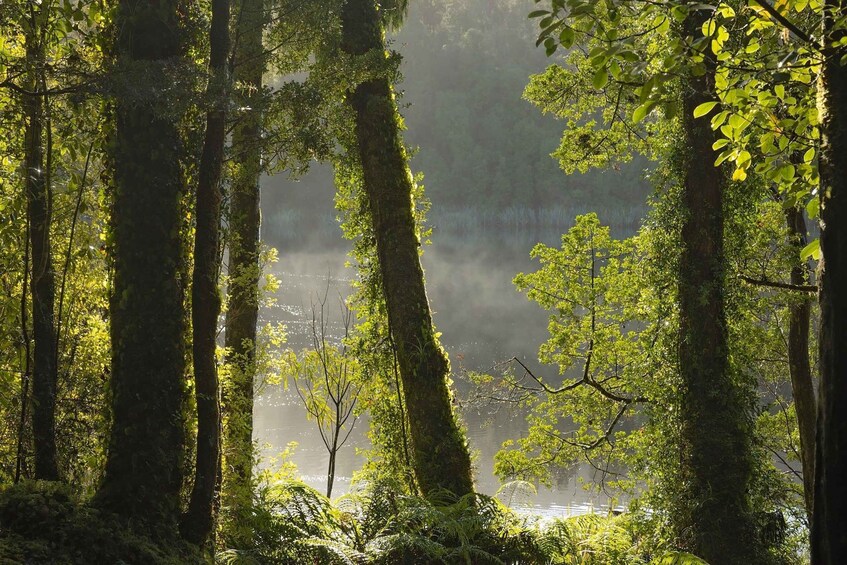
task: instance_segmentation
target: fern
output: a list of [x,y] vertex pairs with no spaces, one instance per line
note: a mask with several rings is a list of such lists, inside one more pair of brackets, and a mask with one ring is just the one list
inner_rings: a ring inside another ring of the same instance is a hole
[[708,565],[705,561],[691,554],[682,552],[671,552],[652,562],[654,565]]
[[367,562],[367,555],[341,542],[331,540],[315,538],[311,538],[300,541],[301,548],[308,550],[307,554],[317,555],[320,559],[319,563],[324,563],[328,565],[355,565]]
[[297,481],[283,481],[260,490],[256,497],[254,547],[231,549],[218,554],[216,562],[223,565],[239,565],[316,563],[330,565],[385,565],[427,563],[497,565],[529,564],[608,565],[650,564],[657,565],[704,565],[696,557],[681,553],[665,553],[664,542],[652,538],[657,524],[630,515],[610,516],[591,514],[555,520],[543,526],[519,517],[495,498],[476,494],[457,499],[441,492],[427,499],[407,494],[389,482],[373,483],[340,498],[334,504],[315,490]]

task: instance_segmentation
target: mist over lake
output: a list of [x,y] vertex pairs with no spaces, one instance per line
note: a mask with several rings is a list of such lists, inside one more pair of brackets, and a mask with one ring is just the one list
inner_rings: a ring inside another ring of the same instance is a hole
[[[573,217],[588,210],[576,208],[539,209],[517,208],[495,211],[478,208],[441,209],[434,202],[429,223],[433,227],[432,244],[425,245],[422,259],[434,321],[450,360],[459,408],[475,458],[476,480],[480,492],[494,496],[502,484],[493,473],[493,457],[505,440],[518,438],[526,431],[525,414],[508,406],[479,402],[467,377],[467,371],[487,373],[503,370],[502,363],[515,355],[539,374],[555,378],[558,368],[537,363],[537,348],[547,337],[548,313],[526,299],[511,283],[515,274],[538,268],[528,253],[537,242],[557,247],[562,234],[573,225]],[[326,296],[330,334],[340,338],[342,332],[339,300],[347,296],[356,269],[348,266],[351,242],[343,240],[328,198],[294,215],[266,208],[265,238],[279,249],[280,260],[267,270],[282,281],[273,306],[261,310],[261,322],[285,322],[289,347],[296,351],[312,347],[312,307]],[[308,421],[301,400],[293,390],[277,385],[264,387],[256,403],[254,436],[266,457],[276,456],[292,441],[299,443],[291,458],[306,483],[322,491],[325,487],[328,455],[313,421]],[[581,513],[609,505],[608,495],[585,491],[583,482],[599,481],[601,473],[586,465],[557,473],[553,489],[541,487],[537,495],[507,490],[500,497],[516,507],[547,515]],[[365,461],[355,450],[368,445],[365,420],[360,420],[347,445],[339,452],[335,495],[350,489],[350,477]],[[634,210],[609,211],[609,220],[617,237],[631,236],[640,219]],[[299,201],[306,191],[319,192],[308,177],[303,183],[280,182],[279,178],[265,181]],[[314,176],[329,179],[329,172],[319,167]]]

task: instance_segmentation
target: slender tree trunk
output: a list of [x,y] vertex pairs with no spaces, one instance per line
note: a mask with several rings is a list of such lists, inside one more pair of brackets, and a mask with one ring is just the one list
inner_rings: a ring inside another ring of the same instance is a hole
[[31,377],[31,343],[29,331],[28,310],[28,280],[30,268],[29,220],[27,217],[24,247],[24,257],[22,273],[22,288],[20,304],[21,342],[23,357],[22,361],[20,407],[20,417],[18,425],[14,482],[16,485],[20,481],[24,472],[25,458],[24,450],[25,444],[26,424],[28,420],[28,409],[30,393],[29,388]]
[[329,459],[327,477],[327,489],[326,494],[327,498],[330,498],[332,493],[334,483],[335,475],[336,459],[338,450],[337,441],[337,434],[340,433],[340,429],[336,429],[333,433],[334,433],[332,446],[329,451]]
[[841,20],[847,13],[847,9],[841,0],[827,0],[824,4],[824,37],[827,44],[821,82],[821,147],[819,156],[821,217],[821,245],[823,260],[820,272],[820,298],[821,316],[820,339],[820,374],[812,537],[812,563],[816,565],[842,563],[847,553],[847,426],[847,70],[842,64],[846,49],[828,47],[846,35]]
[[[816,415],[816,404],[809,353],[809,339],[811,312],[811,297],[804,296],[790,306],[788,353],[790,376],[800,438],[800,452],[803,471],[804,497],[807,513],[811,517],[813,505],[814,481],[814,462]],[[785,211],[786,224],[788,228],[791,246],[796,250],[797,262],[791,269],[790,280],[793,285],[803,285],[808,284],[809,269],[807,264],[799,259],[800,252],[807,243],[807,233],[805,220],[801,208],[791,207]]]
[[[131,89],[125,89],[116,97],[114,113],[116,118],[112,157],[113,181],[112,227],[114,256],[114,285],[111,299],[112,389],[113,420],[105,476],[97,496],[98,505],[136,523],[174,534],[179,514],[184,441],[183,405],[185,371],[185,333],[184,290],[181,285],[184,257],[181,204],[185,189],[180,167],[181,141],[175,118],[163,108],[135,100]],[[181,31],[182,6],[178,0],[119,0],[116,17],[116,53],[120,65],[142,67],[151,81],[168,81],[162,70],[162,63],[178,60],[182,54]]]
[[[57,371],[55,348],[56,336],[54,316],[55,282],[50,233],[51,213],[51,196],[46,174],[43,142],[44,116],[44,97],[36,94],[25,97],[26,114],[25,145],[26,156],[25,181],[32,265],[31,271],[32,319],[34,350],[32,383],[33,391],[32,422],[35,459],[35,479],[59,480],[56,447],[55,415]],[[26,34],[26,54],[31,91],[39,90],[43,81],[38,79],[44,71],[44,51],[37,14],[33,14],[32,29]]]
[[192,291],[193,362],[198,423],[195,474],[188,510],[183,517],[181,528],[183,538],[200,546],[205,543],[214,526],[214,499],[220,452],[220,415],[218,399],[219,387],[216,363],[216,347],[217,323],[221,308],[218,280],[220,269],[219,255],[221,211],[221,178],[226,130],[226,111],[228,87],[227,59],[229,52],[229,0],[213,0],[210,40],[210,76],[207,92],[214,106],[207,114],[206,132],[200,161],[196,203],[196,221]]
[[[680,318],[679,359],[681,375],[682,497],[683,514],[679,526],[685,544],[696,554],[711,563],[726,565],[756,563],[760,558],[756,530],[748,497],[752,474],[751,448],[753,429],[749,403],[753,391],[733,378],[729,365],[725,301],[724,210],[725,176],[714,164],[716,154],[712,148],[715,137],[707,117],[693,118],[694,109],[700,104],[715,99],[715,59],[708,51],[705,55],[705,72],[699,76],[689,75],[683,83],[682,105],[683,151],[681,169],[683,217],[678,282]],[[711,11],[692,7],[684,25],[685,36],[696,39],[702,36],[701,28],[711,15]]]
[[[361,84],[348,94],[348,101],[355,113],[357,143],[376,240],[377,253],[385,294],[390,330],[395,343],[409,421],[415,473],[420,488],[425,495],[441,488],[460,496],[473,491],[472,471],[466,442],[453,413],[448,385],[449,362],[434,333],[419,255],[419,243],[413,213],[412,180],[399,131],[399,119],[391,85],[387,78],[377,78]],[[374,0],[347,0],[342,13],[343,38],[342,49],[347,53],[356,56],[375,50],[383,51],[383,30]]]
[[264,0],[240,0],[235,11],[236,27],[233,78],[246,89],[232,139],[235,168],[231,189],[231,201],[229,213],[228,306],[225,322],[225,344],[228,352],[229,378],[223,385],[224,433],[223,505],[235,520],[249,513],[252,500],[252,479],[253,451],[252,447],[254,382],[256,370],[256,329],[258,317],[260,262],[260,188],[263,113],[262,108],[262,81],[265,65],[262,36],[265,19]]

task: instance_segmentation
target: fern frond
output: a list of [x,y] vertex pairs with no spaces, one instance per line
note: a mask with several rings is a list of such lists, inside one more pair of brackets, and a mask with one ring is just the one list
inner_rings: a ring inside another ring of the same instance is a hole
[[252,552],[244,550],[229,549],[217,553],[215,556],[215,563],[221,565],[261,565],[261,562],[254,556]]
[[301,545],[312,550],[317,554],[316,557],[320,559],[320,563],[331,565],[339,564],[344,565],[355,565],[367,562],[367,554],[358,551],[351,547],[337,541],[317,538],[310,538],[301,541]]

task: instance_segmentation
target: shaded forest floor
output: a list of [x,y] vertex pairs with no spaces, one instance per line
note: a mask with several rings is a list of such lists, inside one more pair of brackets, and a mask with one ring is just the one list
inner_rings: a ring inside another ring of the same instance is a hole
[[648,516],[592,514],[544,522],[518,517],[495,499],[479,495],[454,501],[433,502],[407,495],[385,484],[331,501],[301,482],[290,481],[258,489],[252,524],[239,524],[253,530],[254,546],[203,553],[168,532],[147,532],[116,521],[77,499],[65,485],[45,482],[24,482],[0,492],[0,564],[24,563],[43,564],[163,564],[192,563],[263,564],[290,563],[344,564],[455,563],[589,563],[598,565],[624,563],[704,563],[693,556],[674,552],[662,541],[655,521]]

